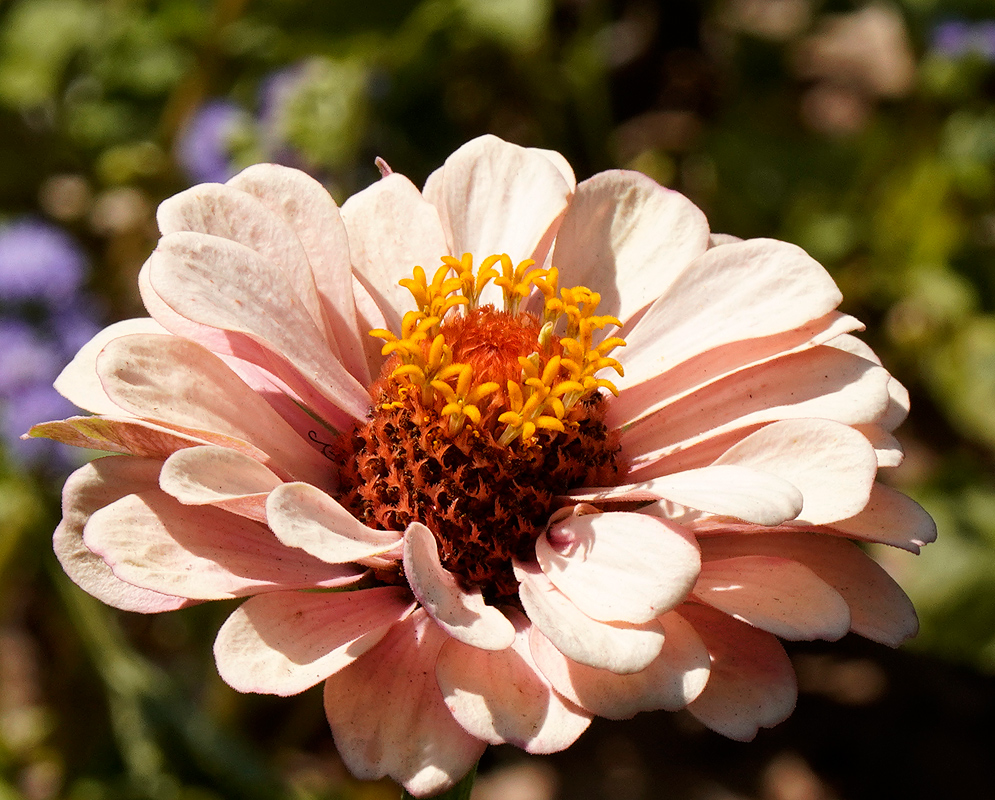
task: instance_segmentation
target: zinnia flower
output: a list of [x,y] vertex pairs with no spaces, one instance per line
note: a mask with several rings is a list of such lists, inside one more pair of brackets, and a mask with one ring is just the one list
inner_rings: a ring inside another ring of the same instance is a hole
[[157,613],[208,600],[249,596],[222,626],[213,649],[221,676],[237,690],[290,696],[324,680],[326,712],[339,753],[358,778],[394,777],[414,795],[432,795],[460,780],[490,743],[512,743],[536,754],[570,746],[595,715],[624,719],[642,710],[686,708],[707,727],[744,741],[789,715],[796,698],[795,674],[778,639],[837,639],[850,631],[894,646],[915,633],[916,615],[904,593],[852,539],[916,550],[936,534],[930,519],[913,501],[875,481],[877,469],[902,459],[892,431],[907,412],[907,394],[851,332],[861,324],[836,310],[842,296],[824,269],[797,247],[780,241],[711,236],[704,214],[684,197],[635,172],[608,171],[579,184],[562,156],[486,136],[459,148],[420,190],[382,164],[385,177],[338,208],[319,184],[297,170],[254,165],[223,185],[200,185],[164,202],[157,213],[163,237],[141,273],[140,288],[151,318],[113,324],[85,346],[56,382],[67,398],[96,415],[37,425],[32,434],[120,454],[97,459],[69,478],[54,546],[66,571],[84,589],[117,608]]

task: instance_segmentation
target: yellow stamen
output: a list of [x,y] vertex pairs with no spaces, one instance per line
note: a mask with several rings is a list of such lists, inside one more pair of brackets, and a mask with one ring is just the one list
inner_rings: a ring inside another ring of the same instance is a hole
[[[415,307],[403,315],[400,336],[379,328],[369,333],[384,342],[381,352],[398,360],[390,375],[399,399],[383,405],[393,408],[410,400],[405,396],[408,389],[416,390],[423,406],[448,419],[450,433],[456,435],[468,420],[474,426],[505,425],[497,440],[505,446],[518,438],[526,445],[533,440],[538,430],[563,433],[566,424],[576,425],[577,412],[571,411],[582,399],[603,389],[617,395],[617,388],[596,374],[610,368],[623,375],[622,365],[609,354],[626,342],[614,335],[595,344],[595,333],[610,326],[621,327],[615,316],[596,314],[602,296],[582,286],[560,288],[557,268],[537,268],[531,258],[514,264],[508,254],[495,254],[483,259],[475,270],[471,253],[459,258],[444,256],[430,279],[422,266],[413,267],[412,276],[398,282],[411,293]],[[502,290],[505,313],[518,317],[522,302],[538,291],[545,300],[534,353],[517,357],[521,372],[520,381],[508,380],[503,388],[494,381],[479,382],[471,364],[457,361],[453,354],[458,343],[447,341],[443,322],[452,313],[467,316],[478,312],[481,295],[491,281]],[[489,401],[486,412],[479,402],[496,393],[499,399]],[[555,331],[558,326],[563,330],[558,338]]]

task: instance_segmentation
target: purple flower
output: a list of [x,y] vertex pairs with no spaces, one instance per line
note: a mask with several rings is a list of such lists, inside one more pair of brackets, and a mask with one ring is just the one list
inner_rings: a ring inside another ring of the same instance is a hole
[[261,81],[257,94],[257,127],[261,147],[266,156],[267,160],[307,171],[316,177],[313,167],[288,140],[283,118],[286,107],[307,77],[306,62],[298,62],[272,72]]
[[19,437],[35,423],[63,417],[73,407],[51,387],[53,381],[66,361],[66,351],[54,342],[43,338],[30,326],[18,319],[0,318],[0,442],[23,464],[29,466],[48,465],[57,469],[75,464],[78,460],[67,447],[52,447],[50,443],[38,445],[38,440],[22,441]]
[[226,100],[213,100],[206,103],[196,112],[183,129],[177,142],[175,157],[192,182],[223,182],[234,175],[236,170],[231,158],[230,146],[232,137],[245,113],[238,105]]
[[8,397],[31,386],[42,385],[49,386],[58,374],[65,361],[64,351],[51,343],[40,338],[31,327],[19,320],[0,318],[0,398]]
[[972,53],[988,62],[995,62],[995,20],[983,20],[974,24],[960,19],[950,19],[940,23],[933,29],[932,40],[932,49],[939,54],[951,58],[960,58]]
[[0,229],[0,443],[22,463],[29,466],[49,465],[57,469],[79,462],[69,449],[20,440],[20,436],[36,423],[64,416],[72,407],[51,386],[68,358],[100,327],[96,318],[101,316],[94,300],[80,289],[86,277],[87,259],[78,244],[61,228],[38,219],[22,218]]
[[267,128],[272,128],[277,125],[279,116],[284,106],[299,86],[306,76],[303,63],[299,62],[270,73],[261,81],[258,91],[258,118],[262,127]]
[[103,304],[95,297],[85,295],[80,297],[77,304],[61,312],[51,320],[51,331],[64,355],[63,364],[67,361],[104,326],[101,321],[105,316]]
[[83,281],[86,268],[86,257],[79,245],[61,228],[38,219],[24,218],[0,229],[0,302],[16,303],[37,299],[54,308],[61,308],[70,303],[76,295]]
[[73,448],[59,443],[37,439],[24,440],[19,437],[33,425],[45,421],[62,418],[68,414],[78,413],[72,404],[58,393],[48,384],[35,384],[27,387],[0,401],[0,435],[9,451],[25,466],[48,467],[55,470],[77,467],[81,461],[80,453]]
[[985,58],[985,60],[990,62],[995,61],[995,20],[986,20],[976,25],[973,39],[975,50]]
[[952,57],[958,57],[964,54],[969,48],[971,26],[963,20],[947,20],[939,24],[933,29],[932,44],[933,49],[944,55]]

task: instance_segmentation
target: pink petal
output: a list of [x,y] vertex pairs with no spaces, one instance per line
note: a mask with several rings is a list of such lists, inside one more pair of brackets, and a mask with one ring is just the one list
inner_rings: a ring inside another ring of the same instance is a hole
[[796,520],[803,523],[822,524],[851,517],[867,505],[877,468],[876,456],[866,438],[851,428],[833,421],[811,419],[807,420],[788,420],[771,424],[748,436],[715,461],[715,465],[734,464],[768,472],[789,481],[801,491],[805,503]]
[[[910,397],[907,389],[893,376],[889,376],[888,387],[889,402],[886,411],[874,421],[885,431],[890,432],[894,430],[907,418],[910,408]],[[846,334],[830,340],[827,344],[845,351],[853,353],[865,359],[881,365],[881,361],[869,346],[854,336]]]
[[475,139],[459,148],[447,159],[442,176],[442,199],[446,210],[439,214],[447,219],[452,231],[452,245],[454,254],[473,253],[476,262],[491,254],[508,253],[514,262],[533,257],[541,265],[551,242],[550,231],[566,209],[571,189],[557,166],[546,156],[488,135]]
[[[449,222],[444,193],[444,179],[445,167],[440,167],[432,172],[427,179],[422,190],[423,197],[438,209],[439,215],[449,248],[449,252],[454,252],[452,246],[453,239],[452,228]],[[525,148],[528,154],[541,156],[550,161],[560,174],[572,194],[577,187],[576,177],[572,168],[566,158],[556,151],[538,148]]]
[[671,404],[665,412],[645,417],[623,431],[624,448],[631,461],[645,463],[675,450],[685,448],[696,441],[753,425],[789,418],[824,418],[852,425],[873,422],[883,414],[888,404],[888,372],[863,359],[831,347],[817,346],[733,374]]
[[450,253],[437,211],[407,178],[395,172],[351,197],[343,204],[342,215],[348,234],[353,266],[386,318],[388,329],[399,331],[401,319],[405,312],[415,307],[411,293],[397,282],[404,278],[410,278],[415,265],[423,267],[430,278],[441,263],[441,257]]
[[142,301],[150,316],[169,333],[197,342],[217,354],[224,356],[237,354],[240,359],[257,365],[268,364],[268,358],[264,349],[260,344],[244,334],[223,330],[193,321],[179,313],[163,300],[152,285],[150,274],[153,260],[158,258],[154,250],[152,254],[144,263],[138,275],[138,286]]
[[802,497],[793,483],[782,477],[751,468],[717,464],[654,479],[648,482],[661,497],[688,507],[715,514],[734,517],[764,525],[775,525],[794,518],[802,508]]
[[673,711],[683,708],[701,693],[709,677],[709,654],[694,628],[676,612],[671,612],[660,618],[665,637],[664,645],[658,657],[640,672],[622,675],[582,665],[565,657],[538,629],[533,628],[530,639],[533,654],[539,667],[559,693],[593,714],[611,719],[627,719],[642,711],[663,709]]
[[334,466],[290,427],[260,396],[253,391],[218,357],[202,346],[182,338],[168,335],[133,335],[116,339],[106,345],[97,359],[97,369],[109,398],[128,412],[173,426],[215,432],[249,442],[268,454],[267,463],[287,477],[303,479],[323,485],[329,485]]
[[437,624],[452,637],[473,647],[488,650],[502,650],[510,646],[515,639],[515,627],[501,611],[485,602],[479,589],[468,591],[462,589],[454,576],[442,567],[439,557],[436,539],[430,530],[422,524],[412,523],[404,533],[404,573],[414,595]]
[[303,402],[289,386],[263,367],[233,355],[222,353],[217,355],[252,391],[260,397],[303,439],[315,443],[317,438],[326,438],[316,428],[322,431],[326,430],[325,426],[316,426],[314,417],[303,406]]
[[884,430],[881,426],[874,424],[868,425],[854,425],[854,429],[861,433],[870,443],[874,450],[879,469],[899,466],[904,460],[904,450],[898,439]]
[[586,665],[619,673],[629,673],[641,671],[658,655],[663,645],[663,631],[656,619],[640,624],[599,622],[584,614],[562,593],[557,589],[536,564],[526,565],[516,563],[513,570],[520,583],[520,597],[523,607],[531,622],[545,634],[561,652],[574,660]]
[[56,390],[78,407],[96,414],[105,414],[113,416],[120,416],[123,410],[108,397],[97,375],[96,368],[97,356],[107,343],[119,337],[139,333],[164,333],[165,329],[155,321],[149,318],[136,318],[115,323],[102,330],[81,348],[72,360],[62,371],[54,383]]
[[[832,312],[805,325],[767,336],[739,341],[707,350],[681,363],[671,363],[661,350],[657,352],[659,371],[655,377],[647,377],[632,385],[619,387],[619,395],[609,407],[607,422],[613,427],[623,428],[634,421],[659,411],[715,382],[745,369],[758,367],[793,353],[808,350],[844,333],[862,327],[856,319],[836,312]],[[628,372],[627,349],[622,351],[622,361]]]
[[833,523],[830,532],[837,532],[866,541],[883,543],[902,548],[918,554],[922,546],[935,541],[937,533],[936,524],[927,512],[916,502],[897,491],[881,483],[875,483],[871,491],[869,500],[865,507],[856,515]]
[[[383,311],[374,299],[372,294],[358,278],[354,276],[353,290],[355,296],[356,312],[360,327],[367,332],[377,329],[391,329],[392,323],[388,322]],[[385,360],[381,352],[383,341],[367,335],[364,345],[367,362],[372,375],[378,376]]]
[[897,379],[891,378],[888,385],[890,400],[887,411],[877,422],[885,430],[890,432],[896,428],[907,418],[910,408],[910,400],[908,391]]
[[324,314],[306,254],[295,232],[284,219],[249,194],[232,186],[208,183],[196,186],[166,200],[158,207],[157,220],[162,235],[185,231],[221,237],[247,246],[269,262],[287,278],[311,319],[320,329],[324,329]]
[[744,555],[703,561],[701,574],[694,590],[697,599],[732,616],[784,639],[795,640],[825,639],[833,641],[842,637],[850,628],[851,621],[849,607],[839,593],[807,567],[795,561],[775,555]]
[[168,458],[163,466],[159,482],[159,486],[186,505],[205,505],[230,498],[271,491],[283,483],[272,471],[257,461],[231,449],[212,446],[201,446],[178,451]]
[[[304,403],[291,388],[270,370],[278,368],[286,369],[286,364],[273,366],[271,357],[263,346],[246,334],[224,330],[195,322],[180,314],[164,302],[152,286],[150,276],[151,256],[139,272],[138,283],[142,300],[150,315],[162,329],[179,337],[197,342],[220,357],[244,381],[265,399],[290,423],[295,425],[302,414],[308,415],[300,406]],[[349,419],[336,410],[343,420]]]
[[[696,442],[685,448],[676,450],[654,461],[647,463],[632,465],[626,478],[631,481],[638,481],[637,486],[654,479],[707,468],[734,446],[763,426],[757,426],[730,432]],[[798,488],[794,487],[799,493],[792,502],[800,508],[803,501]]]
[[246,442],[221,434],[207,432],[169,428],[133,418],[111,419],[100,417],[72,417],[65,420],[42,423],[34,426],[27,432],[30,437],[47,438],[77,447],[163,459],[180,449],[200,445],[214,444],[235,449],[260,461],[266,459],[266,454]]
[[322,185],[304,172],[273,164],[258,164],[248,168],[232,178],[227,184],[258,198],[270,210],[283,217],[295,232],[306,254],[316,285],[324,306],[330,340],[337,344],[337,351],[349,372],[364,385],[369,382],[369,376],[364,355],[366,332],[358,323],[354,304],[350,249],[346,230],[334,201]]
[[54,534],[54,551],[66,574],[83,589],[106,604],[125,610],[143,613],[156,613],[177,609],[191,604],[191,600],[140,588],[117,578],[106,563],[83,543],[84,526],[94,512],[130,494],[155,489],[162,461],[124,456],[112,456],[97,459],[75,471],[66,481],[63,491],[63,517]]
[[472,735],[490,744],[511,743],[533,754],[556,753],[571,745],[590,725],[591,715],[563,700],[537,668],[529,647],[529,623],[520,614],[516,614],[518,632],[511,647],[500,651],[485,651],[453,639],[446,642],[440,653],[436,669],[436,676],[447,706],[461,726]]
[[776,556],[787,558],[804,565],[841,595],[850,609],[851,630],[861,635],[894,647],[915,635],[918,629],[917,617],[911,602],[894,580],[872,559],[851,542],[821,534],[800,532],[784,533],[771,532],[744,536],[719,536],[702,538],[702,550],[707,560],[739,557],[743,555]]
[[265,351],[278,375],[307,402],[314,411],[332,424],[347,427],[343,413],[357,419],[364,418],[370,402],[367,392],[344,368],[298,300],[289,281],[254,251],[240,244],[209,235],[180,232],[163,236],[149,262],[149,279],[156,294],[176,312],[197,324],[248,336]]
[[716,465],[676,473],[636,483],[598,489],[587,489],[571,492],[569,496],[576,500],[600,500],[623,496],[630,491],[639,491],[692,509],[736,518],[764,525],[775,525],[794,518],[802,508],[802,496],[798,489],[784,478],[752,468],[729,465]]
[[213,446],[185,448],[176,452],[164,462],[158,485],[162,490],[186,505],[212,505],[266,523],[265,503],[270,491],[282,483],[280,478],[258,461],[231,449]]
[[752,741],[759,727],[771,727],[785,720],[793,711],[797,696],[797,684],[791,664],[783,648],[774,636],[704,606],[686,604],[679,611],[694,627],[708,649],[711,659],[711,672],[704,690],[688,707],[690,712],[706,726],[730,738],[742,741]]
[[361,780],[373,780],[389,776],[403,785],[413,796],[426,797],[441,792],[459,780],[473,767],[487,745],[468,733],[456,722],[444,702],[435,677],[435,670],[440,650],[449,637],[436,626],[422,609],[418,610],[392,627],[380,642],[352,665],[332,675],[325,683],[325,708],[337,750],[351,773]]
[[[910,409],[910,400],[908,391],[898,380],[889,375],[888,386],[888,404],[886,410],[873,421],[884,430],[889,433],[897,428],[907,417]],[[844,334],[826,342],[830,346],[851,353],[880,366],[881,360],[868,345],[856,337],[849,334]]]
[[707,250],[709,233],[707,220],[702,212],[681,194],[660,186],[653,180],[637,172],[612,170],[599,173],[579,185],[557,234],[553,263],[559,268],[561,285],[585,285],[601,294],[599,312],[614,315],[624,322],[663,293],[688,264]]
[[282,545],[264,525],[212,507],[184,506],[158,489],[127,496],[95,512],[85,525],[84,544],[105,560],[118,578],[141,587],[192,599],[210,600],[241,596],[267,590],[346,585],[358,579],[363,571],[349,567],[324,563],[300,551]]
[[363,525],[333,498],[315,487],[304,483],[285,483],[271,492],[267,504],[268,523],[278,539],[288,547],[299,548],[328,563],[341,564],[368,558],[391,550],[401,541],[399,532],[374,530]]
[[428,176],[422,190],[422,196],[437,209],[438,214],[447,243],[447,251],[453,253],[453,239],[452,228],[449,221],[445,197],[444,178],[445,166],[436,169]]
[[847,333],[829,340],[826,344],[831,347],[847,353],[855,355],[871,362],[879,366],[883,365],[880,358],[876,355],[871,347],[854,335]]
[[619,388],[626,388],[650,379],[699,354],[733,343],[786,332],[806,325],[829,314],[843,298],[827,272],[801,249],[791,244],[772,240],[755,239],[710,249],[700,256],[674,280],[666,292],[653,303],[630,331],[622,331],[627,344],[625,350],[625,377],[615,382]]
[[572,167],[567,159],[563,155],[556,151],[539,148],[526,148],[527,152],[538,154],[548,159],[557,168],[572,193],[577,187],[576,177]]
[[274,592],[250,598],[231,614],[219,631],[213,648],[220,676],[237,691],[286,696],[302,692],[352,663],[380,641],[391,627],[415,609],[410,593],[400,587],[386,586],[362,590],[327,593],[299,592]]
[[585,615],[603,622],[647,623],[682,602],[695,583],[700,567],[699,551],[693,537],[677,525],[650,516],[624,512],[575,515],[554,526],[536,541],[536,557],[542,570],[552,583]]

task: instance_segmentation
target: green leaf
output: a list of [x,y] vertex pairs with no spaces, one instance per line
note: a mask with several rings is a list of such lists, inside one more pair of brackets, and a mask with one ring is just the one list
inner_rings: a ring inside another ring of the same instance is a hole
[[33,0],[18,4],[7,18],[0,41],[0,100],[16,107],[30,108],[54,99],[62,79],[62,74],[72,56],[99,32],[104,9],[99,5],[76,0]]

